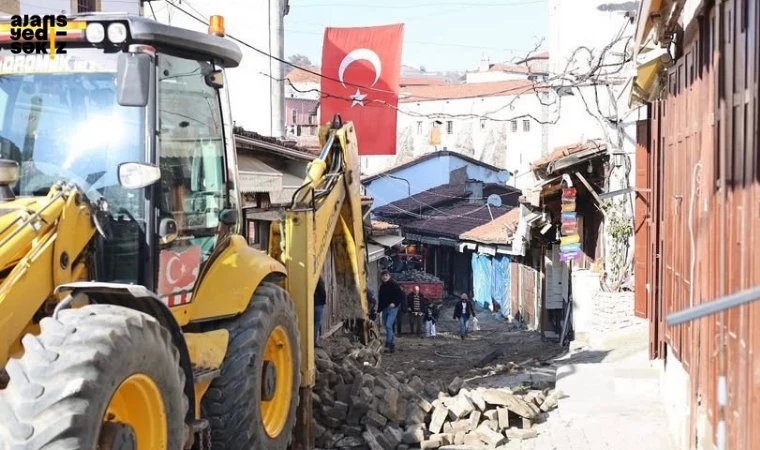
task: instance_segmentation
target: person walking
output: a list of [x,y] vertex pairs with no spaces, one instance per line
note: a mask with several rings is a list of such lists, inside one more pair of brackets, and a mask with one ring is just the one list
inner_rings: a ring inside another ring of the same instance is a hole
[[378,290],[378,311],[382,314],[382,318],[386,333],[386,339],[385,346],[387,351],[391,352],[395,352],[395,343],[394,328],[399,309],[406,298],[402,289],[394,280],[392,280],[388,271],[383,271],[381,275],[382,283]]
[[424,309],[424,318],[425,332],[424,336],[427,338],[436,336],[436,323],[438,319],[439,309],[437,303],[433,301],[426,301],[426,305]]
[[411,332],[413,335],[422,336],[422,328],[424,315],[427,308],[427,301],[424,296],[420,291],[420,286],[414,286],[414,290],[409,294],[407,299]]
[[314,338],[315,346],[319,347],[321,344],[319,340],[322,320],[327,297],[325,284],[321,276],[317,284],[314,295]]
[[460,301],[455,305],[453,319],[459,320],[460,330],[460,337],[463,341],[467,335],[468,327],[468,323],[471,318],[475,317],[475,314],[473,306],[466,293],[462,293],[460,297]]

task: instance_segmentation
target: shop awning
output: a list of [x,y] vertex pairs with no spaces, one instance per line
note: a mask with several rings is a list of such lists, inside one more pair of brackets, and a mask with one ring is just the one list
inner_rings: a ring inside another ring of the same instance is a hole
[[652,46],[648,46],[641,49],[636,60],[636,74],[634,78],[634,84],[631,90],[630,106],[638,103],[643,104],[650,100],[653,91],[656,85],[658,73],[661,71],[664,65],[661,59],[662,56],[667,54],[667,50],[662,48]]
[[385,254],[386,248],[382,246],[371,244],[367,244],[368,254],[368,262],[373,262],[378,260],[382,258]]
[[369,240],[374,242],[384,247],[391,248],[396,246],[402,243],[404,239],[404,236],[390,235],[382,235],[378,236],[373,236],[369,237]]
[[283,174],[279,171],[271,167],[254,157],[243,154],[238,154],[238,169],[241,192],[245,193],[264,192],[276,192],[282,190],[282,178]]

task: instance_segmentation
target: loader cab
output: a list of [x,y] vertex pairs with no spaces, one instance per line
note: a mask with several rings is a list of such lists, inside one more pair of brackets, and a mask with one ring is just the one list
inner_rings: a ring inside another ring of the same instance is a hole
[[[223,37],[223,21],[215,15],[208,34],[173,27],[142,17],[111,14],[85,14],[53,17],[53,22],[44,22],[37,28],[55,29],[57,54],[35,52],[40,48],[14,36],[28,25],[10,20],[0,21],[0,157],[18,162],[20,168],[19,179],[12,188],[16,196],[45,196],[53,183],[62,179],[78,184],[90,200],[108,210],[107,238],[100,240],[95,280],[142,284],[173,303],[188,298],[206,261],[219,246],[224,234],[240,232],[240,210],[235,150],[224,69],[237,66],[242,56],[237,46]],[[50,37],[41,40],[50,46]]]

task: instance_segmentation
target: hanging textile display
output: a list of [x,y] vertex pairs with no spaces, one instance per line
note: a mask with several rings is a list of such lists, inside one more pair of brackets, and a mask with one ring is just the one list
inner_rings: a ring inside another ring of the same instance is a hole
[[572,185],[571,179],[565,177],[566,185],[562,190],[561,208],[560,249],[560,261],[571,261],[576,259],[580,256],[581,248],[576,208],[576,190]]

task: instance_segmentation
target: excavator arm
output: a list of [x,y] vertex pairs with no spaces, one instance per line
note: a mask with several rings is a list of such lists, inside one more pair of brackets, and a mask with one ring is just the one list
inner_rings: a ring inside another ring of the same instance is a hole
[[311,448],[311,389],[315,383],[314,348],[314,291],[331,247],[333,251],[338,290],[334,298],[339,304],[343,319],[358,319],[362,326],[363,342],[368,340],[368,311],[366,293],[366,256],[361,201],[358,145],[353,122],[342,123],[340,117],[336,115],[331,124],[323,125],[320,130],[321,155],[311,162],[304,182],[294,195],[292,204],[279,227],[274,227],[270,241],[269,255],[279,258],[287,268],[286,288],[295,304],[299,320],[301,367],[301,390],[295,448]]

